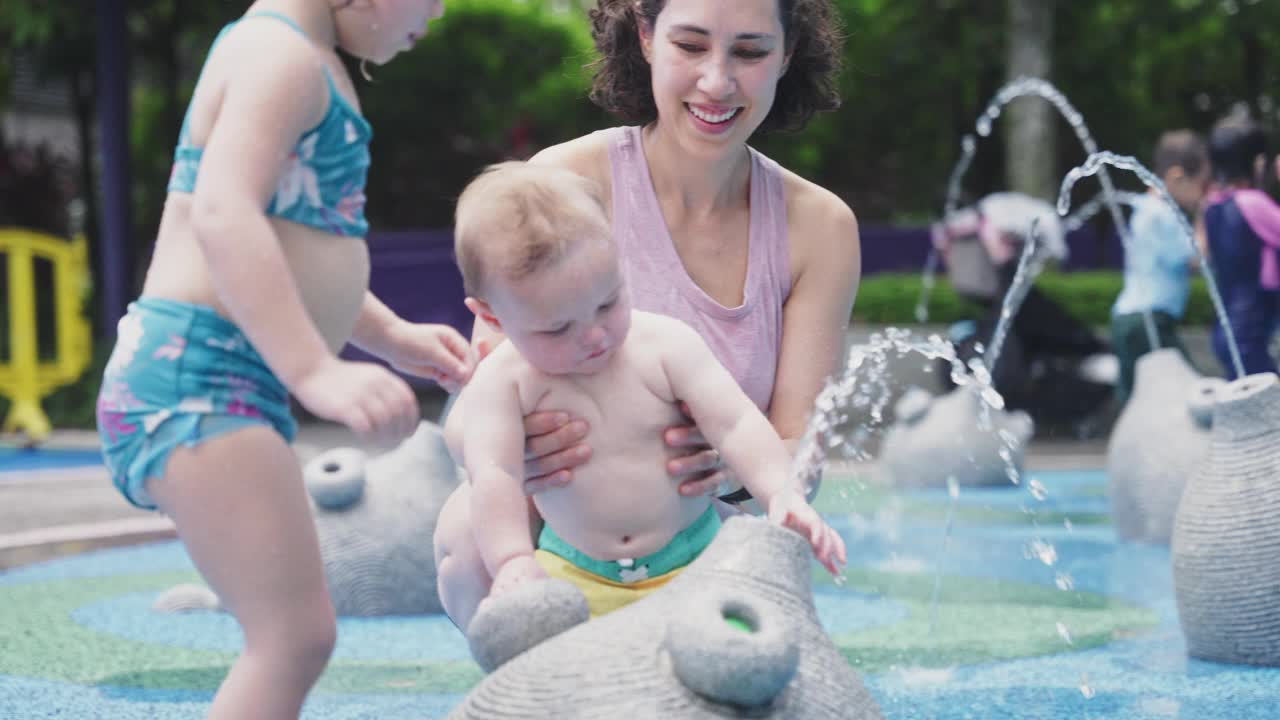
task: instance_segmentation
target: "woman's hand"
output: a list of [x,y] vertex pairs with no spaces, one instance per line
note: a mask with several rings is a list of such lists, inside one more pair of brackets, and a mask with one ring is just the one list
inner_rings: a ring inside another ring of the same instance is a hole
[[[684,451],[683,455],[667,460],[667,470],[670,476],[680,482],[678,490],[680,494],[688,497],[724,493],[718,492],[734,484],[731,472],[723,463],[719,453],[710,446],[691,419],[688,424],[669,427],[663,432],[663,439],[668,447]],[[689,418],[688,406],[681,402],[681,411]]]
[[571,418],[567,413],[555,411],[538,411],[525,416],[524,420],[525,436],[525,472],[524,493],[529,496],[566,485],[572,480],[572,469],[586,462],[591,457],[591,448],[583,441],[589,429],[586,421]]

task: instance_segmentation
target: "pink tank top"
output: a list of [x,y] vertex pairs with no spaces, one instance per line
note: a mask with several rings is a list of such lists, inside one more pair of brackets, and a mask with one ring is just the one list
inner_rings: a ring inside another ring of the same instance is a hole
[[614,233],[622,261],[623,272],[635,308],[680,319],[696,329],[754,403],[764,412],[770,403],[781,345],[782,309],[791,285],[786,210],[781,170],[775,162],[751,149],[750,209],[747,272],[742,305],[733,308],[723,306],[701,289],[688,274],[671,239],[653,186],[641,144],[641,128],[628,126],[611,129],[610,150]]

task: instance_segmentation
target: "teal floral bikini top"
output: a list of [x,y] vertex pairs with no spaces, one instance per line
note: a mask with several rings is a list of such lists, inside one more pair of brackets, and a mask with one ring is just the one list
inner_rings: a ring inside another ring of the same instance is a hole
[[[325,77],[330,90],[329,109],[318,125],[303,134],[288,158],[266,212],[271,215],[340,235],[364,237],[369,229],[364,215],[366,178],[370,163],[369,142],[372,136],[371,126],[339,93],[326,67]],[[195,186],[203,149],[192,144],[189,131],[190,113],[189,107],[181,129],[168,187],[169,192],[192,193]],[[306,37],[300,26],[290,18],[273,12],[256,12],[244,17],[269,17],[283,22]],[[214,45],[236,24],[232,22],[222,30],[214,41]]]

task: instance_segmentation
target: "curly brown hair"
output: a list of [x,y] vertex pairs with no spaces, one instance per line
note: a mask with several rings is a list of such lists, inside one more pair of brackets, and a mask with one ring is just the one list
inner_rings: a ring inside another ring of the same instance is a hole
[[[788,69],[779,81],[773,105],[757,131],[764,133],[780,130],[801,130],[815,112],[834,110],[841,104],[836,81],[840,70],[844,36],[839,18],[830,0],[777,0],[784,33],[785,50],[791,55]],[[589,14],[593,36],[600,58],[592,64],[595,74],[590,97],[597,105],[629,122],[645,124],[657,119],[657,107],[653,96],[650,69],[641,49],[638,31],[638,18],[653,27],[667,0],[600,0]]]

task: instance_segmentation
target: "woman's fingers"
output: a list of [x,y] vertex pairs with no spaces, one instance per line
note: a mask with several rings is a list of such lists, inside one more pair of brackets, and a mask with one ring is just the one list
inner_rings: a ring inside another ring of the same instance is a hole
[[720,456],[718,451],[708,448],[691,455],[670,459],[667,464],[668,472],[672,477],[677,477],[720,470]]
[[706,475],[685,480],[680,483],[678,490],[681,495],[687,497],[694,497],[714,494],[727,477],[724,472],[718,471]]
[[561,471],[568,471],[582,464],[590,458],[591,452],[590,447],[585,445],[576,445],[566,449],[537,457],[527,458],[525,462],[525,477],[531,479],[552,474]]
[[[576,420],[543,430],[539,432],[530,432],[529,421],[526,421],[525,459],[528,461],[557,453],[571,448],[582,441],[586,437],[588,429],[585,421]],[[538,474],[559,468],[559,466],[543,470]],[[580,461],[571,465],[581,464]]]
[[694,447],[704,447],[709,446],[699,429],[695,425],[671,426],[663,433],[664,441],[669,447],[677,448]]
[[523,489],[526,496],[532,496],[545,491],[567,485],[570,481],[571,477],[571,473],[566,470],[560,470],[547,475],[543,475],[530,478],[525,481],[523,485]]

